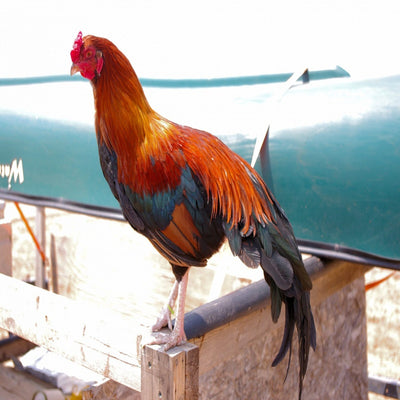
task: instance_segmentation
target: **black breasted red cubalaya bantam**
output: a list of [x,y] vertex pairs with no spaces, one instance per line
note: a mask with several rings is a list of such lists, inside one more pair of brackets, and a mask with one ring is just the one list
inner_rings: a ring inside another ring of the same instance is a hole
[[167,304],[153,328],[156,332],[166,325],[171,326],[171,311],[178,297],[178,306],[174,328],[170,334],[157,336],[156,342],[168,348],[178,345],[185,339],[184,326],[184,306],[189,270],[192,266],[203,267],[227,238],[233,254],[250,268],[262,267],[266,281],[271,289],[272,321],[278,321],[283,301],[286,316],[283,340],[273,365],[279,363],[290,349],[295,325],[298,333],[299,351],[299,397],[301,397],[302,383],[307,368],[310,346],[315,349],[316,335],[309,297],[312,284],[306,271],[290,224],[281,208],[257,172],[244,160],[211,134],[171,122],[154,111],[147,101],[140,83],[129,61],[115,45],[106,39],[93,36],[82,37],[81,31],[73,44],[71,74],[79,72],[92,83],[95,105],[95,127],[102,171],[127,220],[134,229],[147,237],[154,246],[170,263],[176,280]]

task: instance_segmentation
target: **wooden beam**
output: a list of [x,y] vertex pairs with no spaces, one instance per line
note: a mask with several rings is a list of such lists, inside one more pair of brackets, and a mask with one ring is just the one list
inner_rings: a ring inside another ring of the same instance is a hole
[[[310,359],[304,383],[303,399],[330,399],[340,392],[342,398],[351,398],[355,392],[357,398],[367,398],[367,365],[364,284],[363,274],[368,268],[359,265],[335,261],[324,267],[322,272],[314,275],[311,297],[317,332],[317,351],[310,351]],[[279,348],[284,328],[284,311],[276,325],[271,321],[270,306],[266,306],[226,324],[190,341],[200,347],[200,392],[202,398],[213,399],[291,399],[296,398],[298,387],[298,379],[297,334],[294,335],[290,370],[287,377],[288,356],[276,367],[272,368],[271,364]]]
[[361,277],[373,267],[350,262],[338,260],[324,262],[324,269],[316,273],[312,276],[313,286],[311,293],[311,303],[313,308],[351,282],[360,277]]
[[2,273],[11,276],[12,272],[12,226],[10,221],[4,218],[4,202],[0,201],[0,273]]
[[97,309],[86,304],[77,302],[33,286],[13,278],[0,274],[0,327],[47,349],[61,355],[98,373],[134,389],[140,391],[141,387],[141,373],[140,369],[141,345],[143,334],[147,331],[147,327],[139,326],[133,321],[104,309]]
[[[164,399],[196,400],[198,395],[198,374],[199,352],[197,346],[189,343],[166,352],[160,350],[159,346],[145,346],[142,359],[142,338],[147,336],[148,327],[136,326],[134,321],[128,320],[123,316],[104,309],[100,310],[86,304],[77,302],[9,277],[0,274],[0,327],[58,354],[137,391],[141,391],[142,381],[145,386],[142,392],[143,399],[153,399],[151,392],[162,393]],[[141,364],[146,366],[141,371]]]
[[[190,342],[200,347],[200,377],[213,369],[217,363],[222,363],[234,357],[238,350],[245,348],[250,342],[255,341],[264,335],[267,330],[270,333],[277,331],[283,332],[284,319],[282,316],[276,324],[272,322],[270,314],[270,298],[267,299],[266,306],[215,329],[198,338],[190,339]],[[330,296],[358,278],[362,276],[368,271],[370,267],[358,264],[336,260],[326,262],[321,270],[320,266],[322,265],[320,260],[314,257],[305,262],[310,269],[313,286],[311,293],[311,304],[313,309],[323,302]]]
[[45,254],[46,242],[46,216],[44,207],[36,207],[35,232],[37,241],[40,246],[42,253],[38,251],[36,253],[36,270],[35,283],[37,287],[45,288],[46,284],[46,278],[45,273],[46,269],[45,260],[41,257]]
[[126,400],[142,400],[141,393],[127,387],[114,381],[110,380],[106,380],[104,383],[100,383],[93,386],[87,388],[83,390],[82,395],[82,400],[117,400],[121,399]]
[[28,400],[32,399],[35,392],[40,391],[44,391],[53,388],[50,384],[40,381],[28,373],[17,371],[12,368],[8,368],[0,365],[0,399],[15,400]]
[[141,395],[143,400],[163,399],[168,400],[197,400],[199,395],[199,351],[198,347],[190,343],[186,343],[181,346],[173,348],[166,352],[160,350],[160,346],[145,346],[142,361],[142,390]]
[[[0,327],[52,351],[135,390],[151,394],[149,398],[159,398],[160,393],[164,399],[169,397],[165,393],[184,394],[171,399],[196,399],[198,391],[198,376],[210,371],[215,365],[229,359],[230,354],[253,340],[257,339],[266,328],[269,310],[263,308],[208,333],[201,338],[191,341],[201,347],[200,370],[198,368],[198,351],[196,347],[187,351],[181,348],[173,349],[166,353],[147,345],[142,357],[142,339],[149,329],[122,315],[103,308],[99,309],[84,303],[77,302],[0,274]],[[311,297],[314,306],[368,270],[363,266],[337,261],[328,264],[324,271],[313,275],[314,288]],[[230,331],[233,340],[226,340],[226,328]],[[282,320],[273,329],[281,328]]]
[[13,357],[17,357],[24,354],[31,349],[36,345],[24,339],[18,337],[14,337],[9,339],[4,339],[0,348],[0,363],[10,359]]

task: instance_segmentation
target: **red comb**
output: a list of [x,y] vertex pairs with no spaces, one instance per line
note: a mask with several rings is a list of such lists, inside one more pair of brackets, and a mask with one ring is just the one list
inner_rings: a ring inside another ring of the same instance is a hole
[[73,48],[70,53],[72,62],[74,63],[79,61],[80,53],[82,44],[83,44],[82,36],[82,32],[80,31],[77,36],[73,45]]

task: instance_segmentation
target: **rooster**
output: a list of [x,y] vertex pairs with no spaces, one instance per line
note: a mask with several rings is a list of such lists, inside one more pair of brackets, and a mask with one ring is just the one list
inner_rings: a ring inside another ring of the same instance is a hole
[[[114,44],[105,38],[84,36],[79,32],[70,54],[72,60],[71,75],[78,72],[90,81],[93,89],[95,106],[95,128],[102,171],[127,220],[136,231],[144,235],[169,262],[176,279],[167,302],[152,330],[157,332],[168,325],[171,331],[167,334],[156,333],[154,343],[163,344],[165,349],[181,344],[185,340],[184,323],[184,307],[190,267],[204,267],[211,256],[217,252],[226,238],[234,255],[250,268],[261,266],[266,281],[271,289],[271,305],[272,321],[277,322],[283,301],[285,305],[285,326],[281,346],[273,362],[275,367],[290,351],[295,325],[298,333],[299,379],[299,398],[301,398],[302,386],[307,367],[310,347],[316,348],[316,333],[310,302],[311,281],[304,267],[291,226],[283,211],[257,172],[244,160],[211,134],[172,122],[158,114],[150,107],[140,83],[128,59]],[[175,322],[172,330],[171,315],[178,300]]]

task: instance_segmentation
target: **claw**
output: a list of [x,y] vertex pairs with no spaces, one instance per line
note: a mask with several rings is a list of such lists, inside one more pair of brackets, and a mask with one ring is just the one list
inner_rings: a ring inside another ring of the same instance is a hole
[[166,351],[176,346],[178,346],[182,344],[186,339],[186,335],[181,333],[174,329],[172,332],[167,333],[157,332],[151,335],[155,338],[148,344],[153,344],[164,345],[163,347],[163,351]]

